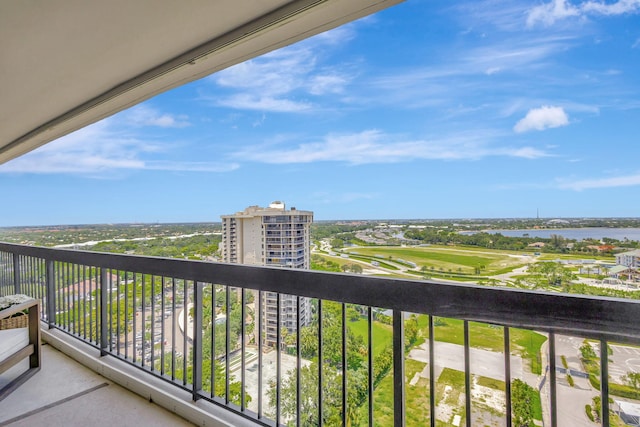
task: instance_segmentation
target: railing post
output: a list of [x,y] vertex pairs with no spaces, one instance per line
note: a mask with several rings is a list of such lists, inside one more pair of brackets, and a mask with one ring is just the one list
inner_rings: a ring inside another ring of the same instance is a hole
[[107,350],[108,346],[107,327],[107,317],[108,281],[107,269],[103,267],[100,270],[100,338],[100,342],[101,356],[104,356],[108,354]]
[[608,365],[609,363],[608,342],[603,339],[600,342],[601,377],[600,379],[601,387],[601,417],[602,427],[609,427],[610,423],[609,416],[610,411],[609,404],[609,370]]
[[46,292],[46,298],[47,320],[49,329],[53,328],[56,322],[56,318],[55,291],[55,282],[54,261],[49,259],[45,260],[46,266],[46,274],[45,278]]
[[404,368],[404,325],[403,314],[401,310],[393,309],[393,372],[394,394],[394,427],[403,427],[405,420],[405,407]]
[[14,293],[16,294],[20,294],[21,292],[20,279],[20,268],[19,255],[14,252],[13,255],[13,271],[14,289]]
[[550,401],[550,407],[551,427],[557,427],[557,390],[556,386],[557,382],[556,361],[555,340],[555,333],[550,331],[548,335],[549,351],[549,379]]
[[[194,280],[194,295],[193,308],[194,306],[192,338],[193,349],[192,347],[193,354],[192,399],[195,401],[199,399],[199,393],[202,389],[202,376],[203,370],[202,361],[202,335],[203,313],[203,296],[202,287]],[[215,355],[212,354],[212,363],[215,363]]]
[[506,423],[506,427],[512,427],[512,414],[511,383],[511,374],[510,333],[509,327],[504,326],[504,348],[505,358],[504,362],[505,366],[505,391]]
[[465,402],[466,424],[467,427],[471,427],[472,423],[471,402],[471,384],[470,361],[470,345],[469,322],[466,320],[464,320],[464,364],[465,370],[464,374],[465,378]]

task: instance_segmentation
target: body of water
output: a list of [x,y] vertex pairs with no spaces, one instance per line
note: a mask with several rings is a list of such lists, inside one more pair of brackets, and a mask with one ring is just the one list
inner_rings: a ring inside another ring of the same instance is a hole
[[[623,241],[624,239],[640,241],[640,228],[618,228],[593,227],[589,228],[577,228],[555,229],[531,229],[509,230],[485,230],[485,232],[493,234],[499,233],[508,237],[520,237],[545,238],[550,238],[552,234],[559,235],[568,239],[581,240],[589,238],[596,239],[601,239],[605,237]],[[462,232],[462,234],[471,234],[474,232]]]

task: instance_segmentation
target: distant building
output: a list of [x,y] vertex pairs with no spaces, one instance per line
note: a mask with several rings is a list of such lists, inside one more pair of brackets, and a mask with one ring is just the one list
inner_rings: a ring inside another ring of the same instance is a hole
[[[273,202],[266,208],[251,206],[235,214],[222,216],[222,262],[301,269],[310,269],[310,226],[313,221],[313,212],[293,209],[287,210],[283,202]],[[277,338],[277,293],[263,292],[263,319],[264,345],[275,347]],[[291,334],[296,332],[298,310],[296,297],[282,295],[280,303],[280,327],[286,327]],[[310,323],[311,319],[310,301],[306,298],[300,298],[300,324],[304,326]]]
[[621,265],[627,267],[631,267],[636,268],[640,267],[640,249],[635,250],[616,254],[616,264]]
[[589,245],[585,247],[594,251],[601,252],[609,252],[614,250],[616,248],[612,245]]
[[619,409],[618,413],[625,424],[629,426],[640,426],[640,405],[634,402],[619,401],[615,401],[615,403]]
[[537,248],[542,248],[547,244],[544,242],[535,242],[530,244],[529,243],[528,247]]

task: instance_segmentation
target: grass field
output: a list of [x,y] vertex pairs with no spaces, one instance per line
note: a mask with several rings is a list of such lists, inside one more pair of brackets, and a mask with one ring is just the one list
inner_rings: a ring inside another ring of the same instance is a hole
[[615,256],[607,256],[588,254],[564,254],[546,253],[542,253],[538,258],[539,261],[552,261],[558,259],[565,260],[588,259],[598,260],[603,261],[607,261],[615,263]]
[[346,249],[345,253],[374,257],[378,256],[382,260],[389,260],[400,259],[415,263],[418,269],[425,266],[428,271],[473,274],[477,267],[483,267],[482,274],[490,275],[502,270],[509,271],[525,264],[520,257],[512,256],[517,254],[504,251],[476,250],[465,248],[445,246],[411,247],[399,247],[382,246],[378,247],[362,247]]
[[[540,374],[541,370],[540,359],[540,348],[548,338],[534,331],[510,328],[511,352],[519,355],[528,361],[531,371],[535,374]],[[497,352],[504,352],[503,328],[483,323],[469,322],[470,336],[470,347]],[[442,318],[437,318],[434,323],[435,340],[464,346],[464,336],[463,321],[458,319]],[[374,356],[392,343],[392,326],[383,324],[379,322],[373,322],[373,344]],[[428,338],[428,315],[417,315],[419,338],[415,345],[419,345]],[[355,334],[363,337],[367,341],[367,327],[368,323],[366,319],[362,318],[354,322],[349,322],[348,326]]]
[[[387,346],[392,344],[392,326],[383,324],[374,320],[372,329],[373,341],[373,351],[374,357],[378,354]],[[348,323],[348,328],[355,334],[364,338],[365,344],[368,339],[368,321],[363,318],[356,321]]]
[[[429,419],[429,402],[428,379],[420,377],[414,385],[409,384],[416,374],[424,369],[427,364],[406,358],[405,362],[406,394],[406,413],[407,425],[420,425]],[[541,345],[546,341],[546,337],[536,332],[511,328],[510,331],[512,352],[520,355],[530,362],[533,372],[540,374],[539,354]],[[437,380],[436,392],[439,400],[444,398],[444,404],[454,408],[454,414],[460,414],[464,422],[464,407],[456,406],[461,393],[464,393],[464,373],[446,368]],[[374,418],[376,425],[393,425],[393,373],[389,372],[374,390]],[[470,343],[472,347],[498,352],[504,352],[503,328],[470,321]],[[440,341],[463,345],[464,341],[463,330],[463,321],[457,319],[437,318],[435,329],[435,338]],[[392,327],[378,322],[373,322],[373,347],[374,357],[392,342]],[[475,377],[477,384],[504,393],[505,387],[504,382],[486,377]],[[356,334],[364,337],[366,343],[368,322],[365,318],[349,323],[348,327]],[[428,315],[417,316],[420,335],[417,345],[428,338]],[[361,420],[368,419],[368,403],[359,408]],[[484,402],[474,402],[474,408],[483,411],[492,411]],[[449,425],[440,421],[436,425]],[[444,388],[450,387],[446,393]]]
[[[428,380],[423,378],[414,386],[409,384],[410,379],[418,372],[423,370],[426,364],[412,360],[406,360],[405,364],[406,390],[406,400],[405,404],[406,414],[406,426],[428,425],[429,416],[429,403]],[[393,425],[393,373],[389,372],[385,378],[381,381],[374,391],[374,422],[376,426],[386,426]],[[368,415],[368,402],[360,407],[360,419],[363,420],[363,425],[367,425]]]
[[[540,348],[548,338],[534,331],[510,328],[511,352],[519,355],[529,362],[533,374],[541,374],[540,353]],[[469,322],[470,347],[497,352],[504,352],[504,336],[503,328],[483,323]],[[435,340],[464,346],[464,336],[463,321],[458,319],[439,318],[434,321]],[[424,337],[428,337],[428,329],[426,323],[428,319],[426,315],[418,316],[420,329]]]

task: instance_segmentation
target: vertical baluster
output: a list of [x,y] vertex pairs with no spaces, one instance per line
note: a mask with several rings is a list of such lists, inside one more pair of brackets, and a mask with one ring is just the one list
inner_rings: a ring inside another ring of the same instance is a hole
[[504,349],[505,357],[504,361],[505,371],[505,403],[506,409],[506,427],[512,427],[511,388],[511,374],[510,335],[510,331],[509,327],[505,326],[504,329]]
[[258,419],[263,417],[262,401],[263,389],[263,373],[262,369],[263,363],[263,297],[263,291],[257,291],[258,317]]
[[202,286],[194,279],[193,299],[194,297],[193,306],[193,320],[192,339],[193,345],[192,349],[193,355],[193,364],[192,368],[193,372],[192,376],[193,380],[192,389],[193,393],[192,397],[194,401],[199,399],[199,394],[202,389],[202,339],[203,309],[203,297]]
[[246,408],[245,394],[246,386],[246,341],[246,289],[242,287],[241,292],[241,302],[240,300],[241,308],[241,400],[240,405],[243,412]]
[[13,256],[13,276],[14,290],[14,294],[20,294],[21,292],[20,279],[20,256],[14,253]]
[[[129,332],[129,299],[128,295],[129,293],[128,272],[124,270],[123,274],[124,284],[124,322],[125,344],[125,359],[129,359]],[[132,339],[132,341],[135,341],[135,334]]]
[[341,357],[342,373],[342,418],[343,426],[347,426],[347,407],[348,403],[347,394],[347,334],[346,311],[346,304],[342,302],[341,307],[342,338],[342,353]]
[[151,325],[150,332],[151,336],[150,341],[150,367],[153,371],[155,367],[155,314],[155,301],[156,291],[155,293],[156,276],[151,274],[151,286],[150,290],[151,294],[150,296],[151,302],[151,315]]
[[601,401],[602,427],[609,427],[610,423],[609,418],[609,371],[608,366],[609,362],[608,357],[608,344],[606,340],[600,340],[600,349],[601,371],[601,376],[600,380],[601,384]]
[[56,313],[55,294],[56,296],[55,287],[55,278],[54,261],[47,259],[46,262],[46,288],[47,310],[47,317],[48,325],[49,329],[52,329],[56,323]]
[[188,354],[187,350],[188,334],[188,296],[189,290],[187,280],[183,280],[183,323],[184,327],[183,332],[183,364],[183,385],[187,385],[187,358]]
[[556,375],[556,363],[555,340],[555,332],[550,332],[548,337],[549,343],[549,385],[550,389],[551,427],[557,427],[557,399],[556,382],[557,384]]
[[161,320],[160,355],[160,373],[163,377],[165,374],[165,318],[166,320],[165,313],[166,308],[165,303],[165,289],[166,279],[163,275],[161,278],[161,314],[160,316]]
[[212,290],[211,294],[211,298],[212,316],[213,316],[212,323],[210,331],[210,351],[212,356],[210,372],[211,396],[213,399],[215,396],[216,372],[215,365],[217,361],[216,348],[216,300],[217,289],[215,284],[211,284]]
[[80,330],[81,326],[79,322],[80,322],[80,290],[79,273],[80,265],[75,263],[74,268],[74,274],[73,291],[74,299],[73,308],[74,318],[74,322],[73,326],[74,334],[80,335]]
[[109,317],[108,322],[108,328],[109,350],[113,352],[113,330],[114,312],[113,293],[113,289],[112,270],[108,268],[108,274],[107,278],[108,286],[108,303],[107,312]]
[[66,301],[65,313],[66,323],[66,328],[65,328],[67,332],[71,332],[71,316],[70,309],[71,311],[70,294],[70,286],[71,288],[70,279],[70,264],[67,262],[65,265],[65,270],[64,285]]
[[281,395],[281,326],[281,298],[282,296],[279,292],[276,297],[276,323],[277,327],[276,332],[276,415],[275,419],[276,421],[276,425],[280,425],[281,409],[281,401],[280,403]]
[[469,324],[468,320],[464,320],[463,324],[464,330],[464,353],[465,375],[465,400],[466,422],[466,427],[471,427],[471,386],[470,363],[470,347]]
[[323,320],[322,315],[323,310],[322,309],[323,304],[321,299],[318,299],[318,367],[318,422],[319,426],[323,426],[323,360],[322,331],[323,329],[322,324]]
[[108,343],[107,340],[107,285],[108,287],[107,278],[107,272],[104,267],[100,269],[100,346],[101,356],[107,355],[107,351],[106,351]]
[[395,309],[393,311],[393,372],[394,394],[394,427],[403,427],[405,420],[405,402],[404,379],[404,321],[402,311]]
[[172,317],[171,315],[172,323],[172,333],[171,356],[171,377],[172,381],[175,381],[176,351],[176,324],[178,320],[176,310],[176,281],[175,277],[171,277],[172,289]]
[[135,364],[137,361],[137,336],[138,322],[137,318],[139,315],[137,308],[137,273],[133,272],[132,275],[132,308],[133,336],[132,355],[132,359]]
[[428,326],[429,334],[429,393],[430,415],[430,427],[436,427],[436,408],[435,401],[436,397],[435,378],[435,346],[434,327],[433,316],[429,314],[429,322]]
[[368,327],[367,325],[368,346],[367,350],[368,356],[368,423],[369,427],[374,426],[374,393],[373,395],[374,387],[374,365],[373,342],[373,308],[368,306],[367,311]]
[[[142,277],[141,302],[141,330],[141,337],[142,351],[141,362],[142,366],[145,366],[146,352],[146,286],[145,279],[146,281],[146,276],[143,272]],[[185,330],[186,328],[186,322],[185,324]]]
[[229,392],[230,385],[229,381],[230,375],[230,338],[231,334],[230,323],[231,315],[230,301],[230,296],[231,290],[229,286],[225,286],[226,302],[226,308],[225,313],[226,317],[225,326],[225,403],[228,404],[230,399]]
[[[97,332],[94,336],[93,320],[95,316],[97,322],[98,315],[94,316],[94,311],[93,302],[94,298],[93,283],[94,280],[98,280],[97,278],[93,279],[93,271],[97,271],[95,268],[91,267],[89,269],[89,295],[92,295],[89,299],[89,310],[90,314],[89,319],[89,332],[92,338],[90,341],[94,342],[93,338],[95,335],[95,342],[97,342]],[[97,299],[95,304],[97,305]],[[96,308],[97,311],[97,306]]]
[[301,323],[300,319],[301,315],[301,299],[299,295],[296,298],[296,366],[296,426],[299,427],[301,423],[300,424],[301,411],[300,413],[301,403],[301,386],[300,382],[301,374],[301,348],[300,344],[301,328]]
[[86,276],[86,266],[82,264],[81,272],[80,276],[82,281],[82,313],[83,318],[82,323],[82,330],[83,338],[87,341],[87,305]]

